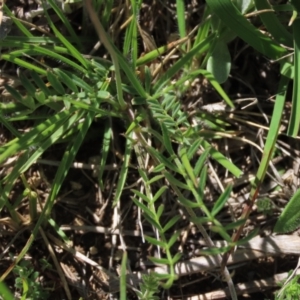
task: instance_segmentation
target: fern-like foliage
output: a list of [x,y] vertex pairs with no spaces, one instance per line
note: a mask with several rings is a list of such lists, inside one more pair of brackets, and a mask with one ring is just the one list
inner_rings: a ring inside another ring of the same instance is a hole
[[[209,243],[210,247],[202,252],[206,254],[219,254],[229,250],[232,246],[231,235],[233,230],[240,226],[243,220],[229,224],[225,226],[218,220],[218,215],[228,201],[231,191],[231,186],[228,186],[214,203],[213,207],[208,207],[204,198],[204,192],[206,185],[207,172],[206,161],[212,158],[224,165],[224,161],[233,166],[223,155],[211,147],[197,132],[198,128],[194,128],[189,122],[187,113],[182,110],[178,97],[174,93],[170,92],[165,94],[161,92],[160,97],[147,99],[147,103],[152,115],[154,125],[150,128],[144,128],[140,131],[150,133],[154,141],[153,145],[158,144],[162,147],[146,146],[147,152],[153,159],[155,163],[150,173],[142,168],[139,171],[145,187],[145,194],[133,189],[135,196],[133,201],[142,211],[145,218],[155,231],[155,237],[145,237],[147,241],[159,249],[158,253],[164,253],[163,256],[149,258],[155,263],[166,266],[168,273],[159,276],[162,281],[162,286],[166,288],[170,287],[176,279],[175,264],[181,259],[181,254],[174,246],[180,234],[178,229],[180,217],[176,215],[165,219],[165,206],[160,202],[166,190],[185,208],[191,220],[204,236],[209,237],[204,228],[210,222],[210,230],[217,232],[228,242],[228,246],[218,249]],[[239,242],[243,243],[250,239],[255,232]],[[201,148],[203,154],[198,154]]]
[[149,107],[154,119],[160,124],[164,124],[170,135],[175,138],[177,142],[183,142],[183,137],[184,137],[183,133],[180,129],[181,126],[186,127],[186,128],[190,126],[188,119],[187,113],[181,110],[181,105],[176,95],[170,92],[164,95],[162,99],[161,103],[156,99],[152,98],[148,99]]
[[136,291],[136,293],[138,297],[139,300],[157,300],[161,299],[159,297],[155,295],[159,290],[159,284],[157,274],[153,273],[155,272],[150,272],[150,274],[148,275],[143,275],[142,278],[142,282],[140,285],[140,291]]

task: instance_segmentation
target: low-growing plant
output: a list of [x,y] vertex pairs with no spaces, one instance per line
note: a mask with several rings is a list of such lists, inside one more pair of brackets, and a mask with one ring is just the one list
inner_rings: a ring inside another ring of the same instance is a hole
[[290,277],[292,273],[292,272],[291,270],[288,274],[287,280],[285,280],[278,284],[282,287],[281,288],[277,293],[276,291],[276,300],[291,300],[296,299],[299,297],[300,291],[300,285],[299,283],[300,275],[293,276],[291,279]]
[[31,300],[48,299],[49,295],[50,295],[48,291],[44,288],[39,280],[39,272],[35,271],[33,266],[30,261],[26,260],[22,260],[13,270],[13,272],[16,276],[15,282],[15,286],[16,290],[15,293],[19,293],[20,295],[19,299],[24,300],[30,299]]
[[151,271],[149,275],[143,275],[142,277],[142,281],[140,284],[140,291],[136,291],[136,293],[138,297],[139,300],[157,300],[161,299],[159,297],[154,294],[157,294],[159,291],[159,280],[158,275]]
[[[166,267],[166,273],[145,275],[137,295],[141,299],[157,299],[158,287],[171,288],[179,277],[174,268],[181,258],[176,244],[181,233],[179,228],[180,216],[176,214],[170,216],[166,213],[164,199],[170,204],[179,203],[184,209],[189,222],[196,226],[206,242],[207,249],[201,249],[200,254],[215,255],[233,299],[238,299],[230,275],[225,266],[230,253],[235,246],[245,243],[256,234],[256,229],[245,237],[240,238],[245,223],[257,198],[275,148],[280,128],[289,82],[299,82],[300,65],[299,46],[299,19],[295,18],[294,12],[299,12],[299,5],[293,0],[285,7],[272,6],[265,0],[208,0],[202,19],[191,34],[187,33],[184,1],[177,0],[176,17],[180,40],[154,49],[139,58],[138,32],[146,45],[152,44],[139,25],[139,14],[142,8],[142,0],[131,2],[128,10],[129,20],[125,27],[123,43],[119,50],[108,34],[111,0],[102,11],[100,1],[96,6],[102,17],[96,16],[90,0],[84,2],[99,39],[112,60],[82,55],[83,43],[78,37],[65,14],[54,0],[48,0],[49,4],[66,28],[66,37],[61,33],[45,8],[44,12],[53,36],[35,36],[5,7],[6,14],[11,17],[23,36],[19,37],[9,36],[0,41],[2,51],[1,60],[17,65],[26,70],[19,78],[22,89],[6,85],[6,89],[14,100],[8,103],[0,103],[0,120],[14,138],[0,147],[0,164],[15,156],[19,157],[11,171],[1,181],[1,194],[0,211],[5,208],[16,226],[22,225],[22,219],[17,211],[17,205],[9,200],[9,196],[20,177],[25,188],[23,195],[30,200],[30,222],[34,225],[29,239],[15,261],[16,286],[21,294],[21,299],[47,297],[39,287],[37,280],[39,275],[28,261],[22,260],[38,233],[39,228],[50,223],[60,236],[67,240],[65,233],[61,233],[57,224],[50,218],[55,201],[58,197],[64,181],[78,152],[95,121],[100,122],[103,130],[98,132],[97,139],[101,141],[98,180],[99,187],[105,191],[104,167],[107,163],[114,135],[112,128],[112,118],[120,121],[125,142],[119,145],[123,151],[112,203],[114,207],[120,204],[128,179],[132,161],[136,161],[140,188],[131,189],[131,198],[155,233],[155,237],[145,235],[145,240],[157,249],[158,257],[148,257],[152,262]],[[237,36],[265,57],[274,60],[280,59],[280,80],[270,124],[260,164],[255,176],[248,203],[239,219],[223,224],[219,217],[221,212],[228,203],[232,189],[231,185],[226,186],[209,206],[206,202],[204,192],[207,185],[207,161],[211,161],[237,179],[244,171],[212,145],[212,141],[231,136],[226,130],[231,126],[230,120],[218,113],[208,113],[201,109],[195,109],[191,114],[183,108],[180,95],[184,95],[196,79],[204,77],[229,109],[235,109],[235,104],[220,84],[227,80],[231,69],[231,59],[228,45]],[[27,185],[25,174],[50,148],[58,144],[64,144],[61,162],[54,177],[49,195],[38,214],[37,194]],[[295,211],[300,211],[297,202],[299,190],[286,207],[274,228],[275,232],[286,232],[298,228],[300,219]],[[294,137],[298,134],[300,119],[298,112],[300,98],[298,85],[294,83],[291,116],[287,134]],[[157,72],[148,67],[163,54],[177,49],[178,57],[173,61],[165,60]],[[284,8],[292,14],[289,28],[283,25],[274,13]],[[258,15],[269,34],[264,34],[247,19],[247,13]],[[268,214],[273,210],[268,198],[257,201],[258,209]],[[35,125],[22,134],[15,128],[15,122],[28,121]],[[215,247],[208,231],[215,233],[227,243],[225,247]],[[121,297],[126,298],[125,280],[126,262],[124,258]],[[53,67],[51,63],[40,63],[39,58],[59,62],[64,67]],[[297,286],[294,280],[285,294],[293,295]],[[293,62],[289,58],[293,46],[295,53]],[[1,277],[1,281],[9,274],[8,270]]]

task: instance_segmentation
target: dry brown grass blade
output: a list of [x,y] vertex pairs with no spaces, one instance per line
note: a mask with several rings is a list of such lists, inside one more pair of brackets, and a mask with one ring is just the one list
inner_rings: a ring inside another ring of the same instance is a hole
[[153,50],[157,49],[157,46],[154,39],[148,32],[141,28],[141,27],[137,22],[139,32],[142,38],[145,50],[145,51],[149,52]]
[[111,274],[110,273],[110,272],[105,269],[99,265],[99,264],[92,260],[87,257],[81,253],[77,251],[73,248],[63,243],[58,239],[53,236],[49,233],[48,232],[48,237],[58,246],[70,253],[75,257],[81,260],[98,269],[106,278],[107,279],[111,276],[115,276]]
[[60,278],[67,297],[70,300],[72,300],[71,292],[70,291],[66,278],[62,269],[58,261],[51,245],[46,235],[41,227],[40,228],[39,230],[48,250],[53,261]]
[[[288,274],[287,272],[285,273],[280,273],[266,279],[257,280],[249,282],[244,283],[240,283],[236,285],[235,286],[236,291],[239,296],[242,295],[250,299],[250,294],[260,292],[263,290],[265,291],[265,290],[278,287],[278,282],[281,282],[287,278]],[[193,300],[222,299],[228,297],[228,292],[225,290],[219,290],[207,293],[190,297],[187,297],[186,300]],[[298,271],[294,274],[296,275],[300,275],[300,270],[296,270]]]
[[[269,257],[284,255],[299,255],[300,243],[300,238],[297,236],[282,235],[278,236],[256,237],[238,248],[229,259],[227,265],[232,265],[232,266],[258,259]],[[200,256],[202,257],[197,257],[178,263],[175,267],[176,273],[179,276],[190,276],[193,274],[212,271],[219,267],[218,262],[211,256]],[[158,274],[165,274],[167,271],[166,267],[157,266],[157,267],[151,270]],[[218,248],[226,245],[225,241],[214,241],[214,243]],[[134,272],[134,278],[131,280],[137,280],[137,278],[141,278],[142,272]],[[207,245],[203,240],[203,246]],[[130,275],[128,275],[128,280],[130,279]]]

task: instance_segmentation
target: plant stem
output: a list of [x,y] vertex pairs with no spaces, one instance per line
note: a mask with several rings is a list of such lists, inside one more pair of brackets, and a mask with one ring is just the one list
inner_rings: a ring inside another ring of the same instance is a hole
[[111,58],[115,68],[116,85],[118,97],[118,100],[121,107],[121,109],[125,109],[127,106],[126,102],[124,101],[122,87],[121,83],[122,83],[120,72],[119,64],[118,60],[118,56],[114,48],[109,40],[109,38],[97,16],[93,9],[91,0],[84,0],[88,13],[97,33],[100,40],[104,45],[108,51],[111,56]]

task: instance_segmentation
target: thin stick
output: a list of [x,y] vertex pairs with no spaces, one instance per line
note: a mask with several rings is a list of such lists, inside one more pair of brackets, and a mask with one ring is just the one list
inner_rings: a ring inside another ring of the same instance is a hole
[[127,106],[126,102],[124,101],[121,83],[122,83],[121,78],[120,71],[117,54],[115,50],[110,42],[108,37],[94,10],[92,6],[92,1],[90,0],[85,0],[84,2],[86,6],[87,10],[88,13],[97,33],[100,41],[101,41],[108,51],[110,55],[115,68],[116,88],[117,88],[118,100],[122,108],[126,108]]
[[60,278],[66,294],[68,299],[71,300],[72,300],[71,292],[70,292],[68,284],[61,267],[58,261],[51,245],[47,237],[42,228],[41,226],[39,229],[39,230],[42,237],[44,241],[52,259],[54,263]]

